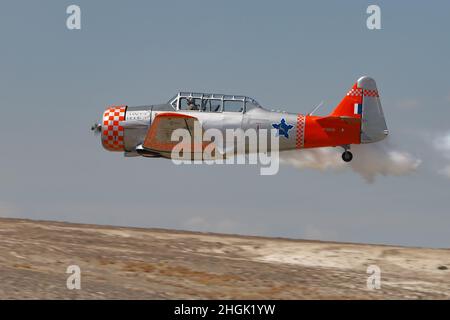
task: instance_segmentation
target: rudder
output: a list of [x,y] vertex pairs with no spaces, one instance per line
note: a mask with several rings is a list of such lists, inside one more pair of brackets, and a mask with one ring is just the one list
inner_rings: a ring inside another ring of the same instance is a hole
[[375,80],[364,75],[363,77],[359,78],[347,94],[329,116],[358,118],[361,119],[361,143],[369,143],[379,141],[383,139],[388,135],[388,131],[380,101],[379,95]]

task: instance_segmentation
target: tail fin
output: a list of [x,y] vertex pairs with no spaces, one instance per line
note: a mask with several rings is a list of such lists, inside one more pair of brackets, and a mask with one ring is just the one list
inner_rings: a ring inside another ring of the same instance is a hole
[[379,141],[387,137],[388,131],[381,105],[375,80],[364,75],[363,77],[359,78],[344,98],[332,112],[330,116],[342,117],[361,118],[361,143],[367,143]]

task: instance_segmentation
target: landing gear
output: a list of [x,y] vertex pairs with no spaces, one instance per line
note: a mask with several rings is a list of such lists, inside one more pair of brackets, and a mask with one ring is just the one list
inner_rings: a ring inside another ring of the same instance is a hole
[[350,162],[353,158],[353,154],[349,151],[350,149],[350,145],[344,145],[340,146],[344,149],[344,152],[342,154],[342,158],[344,162]]
[[342,157],[343,161],[348,162],[350,162],[353,158],[353,154],[349,151],[347,150],[342,153]]

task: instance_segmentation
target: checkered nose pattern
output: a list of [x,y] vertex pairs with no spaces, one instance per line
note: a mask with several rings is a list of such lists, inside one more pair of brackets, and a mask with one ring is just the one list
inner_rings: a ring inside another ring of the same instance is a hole
[[112,106],[105,110],[103,115],[102,130],[102,144],[104,148],[110,151],[124,151],[124,130],[120,123],[125,120],[126,106]]

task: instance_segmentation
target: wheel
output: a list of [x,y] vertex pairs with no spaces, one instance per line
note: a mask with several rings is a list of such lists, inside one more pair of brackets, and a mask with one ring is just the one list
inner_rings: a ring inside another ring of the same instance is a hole
[[353,154],[349,151],[345,151],[344,153],[343,151],[342,157],[343,161],[348,162],[350,162],[353,158]]

